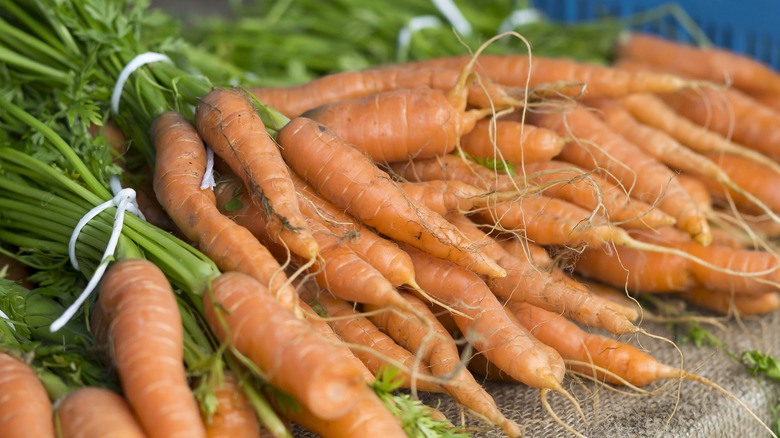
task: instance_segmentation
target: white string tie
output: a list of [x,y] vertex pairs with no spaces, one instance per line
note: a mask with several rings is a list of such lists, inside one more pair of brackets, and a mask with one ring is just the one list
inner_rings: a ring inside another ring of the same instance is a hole
[[214,160],[214,153],[212,149],[208,146],[206,146],[206,158],[207,160],[206,167],[200,187],[201,190],[209,189],[213,190],[216,185],[213,172]]
[[511,31],[516,28],[516,27],[540,21],[544,18],[543,14],[540,10],[533,8],[525,8],[523,9],[515,10],[504,19],[498,28],[497,33],[500,34]]
[[131,74],[136,70],[143,66],[143,65],[159,61],[172,62],[170,58],[164,54],[153,52],[147,52],[138,55],[127,64],[120,73],[116,83],[113,89],[110,102],[113,113],[118,115],[119,109],[119,102],[121,97],[123,86]]
[[411,40],[413,34],[422,29],[438,27],[442,24],[438,17],[431,15],[424,15],[411,18],[406,25],[399,31],[397,45],[397,53],[400,59],[406,60],[405,59]]
[[468,36],[472,34],[472,27],[468,21],[463,15],[459,9],[452,0],[431,0],[437,8],[447,20],[455,29],[460,35]]
[[78,223],[74,229],[70,239],[68,248],[70,260],[73,267],[78,270],[79,266],[75,253],[75,247],[78,236],[85,225],[103,211],[111,207],[116,207],[112,232],[100,263],[93,274],[84,290],[75,301],[65,311],[60,317],[51,324],[50,331],[55,332],[64,326],[75,314],[79,308],[86,300],[98,284],[109,263],[113,257],[123,226],[125,210],[145,220],[136,203],[136,192],[130,188],[122,188],[117,176],[111,176],[110,183],[114,198],[95,207],[86,214]]

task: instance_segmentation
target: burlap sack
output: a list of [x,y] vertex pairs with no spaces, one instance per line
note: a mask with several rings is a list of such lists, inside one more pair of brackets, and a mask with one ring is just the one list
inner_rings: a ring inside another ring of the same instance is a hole
[[[659,395],[641,396],[618,393],[605,386],[567,376],[563,385],[579,400],[589,425],[585,424],[575,412],[570,402],[557,394],[549,394],[548,399],[552,408],[563,421],[585,435],[591,437],[754,437],[771,436],[764,428],[733,400],[713,389],[696,382],[662,382],[644,388],[651,391],[666,383],[665,391]],[[771,409],[780,394],[780,385],[760,381],[746,371],[745,367],[716,348],[681,344],[684,369],[714,381],[745,403],[758,417],[768,424],[771,418]],[[553,421],[540,403],[539,391],[520,385],[483,382],[506,415],[525,426],[525,437],[564,437],[572,435]],[[756,349],[776,356],[780,354],[780,312],[759,318],[745,318],[740,321],[725,322],[727,331],[708,325],[703,325],[714,334],[734,353]],[[658,360],[670,365],[680,365],[681,354],[672,345],[640,334],[632,343],[643,347]],[[460,424],[461,412],[448,396],[421,393],[420,398],[431,406],[441,401],[441,409],[453,423]],[[645,322],[640,325],[650,333],[670,338],[674,337],[674,332],[664,324]],[[500,430],[475,431],[474,437],[504,437]],[[295,437],[313,437],[311,433],[295,428]],[[473,421],[468,421],[468,425],[478,425]]]

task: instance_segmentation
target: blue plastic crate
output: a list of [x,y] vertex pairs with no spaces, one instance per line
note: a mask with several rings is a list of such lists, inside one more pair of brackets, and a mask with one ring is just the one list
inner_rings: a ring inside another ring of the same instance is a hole
[[[673,3],[680,7],[715,45],[748,55],[764,62],[780,70],[780,0],[679,0]],[[604,16],[617,17],[624,17],[667,5],[673,4],[668,0],[532,0],[533,6],[542,11],[549,19],[570,23],[597,19]],[[661,18],[655,19],[636,27],[635,30],[662,35],[667,38],[685,42],[693,42],[691,36],[680,24],[676,18],[668,14]]]

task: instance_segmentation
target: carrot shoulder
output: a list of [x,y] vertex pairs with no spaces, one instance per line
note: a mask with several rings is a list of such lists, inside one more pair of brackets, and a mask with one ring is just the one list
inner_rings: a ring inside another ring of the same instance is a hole
[[206,437],[205,429],[200,417],[198,406],[189,386],[183,362],[183,330],[177,302],[171,287],[163,273],[151,262],[141,259],[126,259],[118,262],[109,269],[102,280],[99,297],[92,317],[93,329],[100,344],[108,346],[125,395],[149,437]]
[[463,236],[441,216],[424,207],[413,205],[395,183],[363,154],[349,146],[325,127],[310,119],[300,117],[293,120],[280,131],[278,137],[284,157],[294,170],[314,187],[322,196],[362,221],[388,236],[426,251],[441,258],[451,260],[476,272],[494,277],[504,275],[503,270],[488,260]]
[[32,368],[20,360],[5,352],[0,351],[0,404],[0,429],[3,433],[3,437],[14,438],[25,438],[29,437],[52,438],[56,436],[55,432],[52,407],[48,394]]
[[195,121],[198,131],[206,142],[246,184],[255,203],[263,208],[269,219],[269,231],[280,236],[292,251],[308,260],[316,256],[319,250],[299,211],[294,188],[287,169],[275,143],[269,135],[259,117],[250,103],[243,95],[227,90],[217,89],[203,97],[198,105],[195,117]]
[[204,312],[209,325],[221,341],[227,342],[258,366],[272,385],[291,395],[301,404],[321,418],[330,419],[342,416],[360,401],[362,390],[366,388],[362,370],[342,360],[343,353],[324,339],[307,323],[284,311],[263,285],[246,275],[236,272],[229,272],[221,275],[212,282],[212,289],[204,294]]

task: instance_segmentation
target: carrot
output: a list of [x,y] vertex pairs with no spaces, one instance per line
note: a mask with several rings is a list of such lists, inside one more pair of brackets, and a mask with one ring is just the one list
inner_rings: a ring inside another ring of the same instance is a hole
[[404,162],[393,163],[389,166],[393,173],[400,177],[413,182],[420,182],[436,180],[458,181],[487,190],[517,190],[525,185],[525,181],[521,179],[517,181],[508,176],[477,164],[463,157],[449,154],[442,156],[426,159],[417,159]]
[[613,227],[591,220],[593,213],[560,199],[540,195],[521,198],[516,201],[492,205],[486,209],[475,212],[475,216],[482,222],[494,224],[502,230],[516,232],[534,243],[541,245],[561,245],[574,246],[583,245],[599,247],[604,245],[607,240],[611,238]]
[[379,328],[405,347],[421,357],[429,366],[433,375],[448,379],[443,385],[446,390],[456,401],[485,418],[492,423],[502,428],[508,436],[523,436],[520,427],[513,421],[508,419],[500,412],[493,399],[476,381],[466,368],[460,367],[460,357],[454,341],[443,325],[441,325],[425,303],[412,295],[404,294],[404,298],[410,302],[421,314],[425,315],[430,323],[430,327],[422,326],[416,318],[410,318],[395,312],[384,311],[374,306],[367,306],[368,311],[374,312],[369,318],[376,323]]
[[[385,306],[398,306],[408,308],[407,304],[400,296],[393,285],[377,270],[347,246],[341,245],[341,237],[332,233],[317,214],[307,203],[300,203],[301,210],[305,217],[307,227],[311,230],[320,250],[319,258],[307,269],[321,287],[326,288],[342,299],[364,303],[373,303]],[[267,224],[260,209],[252,203],[248,196],[241,188],[240,182],[229,177],[220,179],[214,192],[220,209],[239,225],[245,227],[279,259],[286,259],[288,255],[284,247],[278,242],[274,242],[266,232]],[[233,200],[237,200],[242,206],[232,211],[225,211],[225,207]],[[293,261],[300,266],[306,263],[293,254]]]
[[629,199],[622,189],[593,173],[579,168],[572,164],[561,161],[550,161],[524,164],[524,170],[528,173],[514,177],[489,170],[463,158],[450,155],[446,156],[391,165],[391,169],[400,176],[411,181],[425,181],[436,180],[459,181],[488,190],[509,191],[516,190],[529,185],[550,186],[543,191],[548,196],[564,199],[589,210],[594,211],[602,207],[612,220],[628,226],[639,227],[656,227],[668,225],[674,222],[673,218],[643,202]]
[[215,398],[215,410],[208,417],[204,416],[203,421],[206,426],[207,436],[211,438],[257,438],[260,434],[261,428],[257,418],[248,398],[241,388],[240,384],[234,374],[224,371],[219,382],[214,389],[213,394]]
[[391,338],[382,332],[366,317],[362,315],[349,303],[332,296],[328,291],[320,289],[316,291],[311,288],[306,288],[301,293],[302,298],[310,303],[324,308],[336,333],[349,345],[354,346],[353,352],[375,376],[383,367],[392,366],[400,370],[399,378],[403,380],[402,387],[409,388],[413,386],[419,390],[429,392],[444,392],[443,388],[431,378],[431,374],[426,364],[419,362],[414,355],[399,345]]
[[408,438],[401,425],[400,421],[390,413],[383,403],[373,392],[370,388],[363,386],[358,388],[355,396],[361,400],[342,415],[335,418],[326,419],[317,415],[304,405],[297,409],[292,409],[281,407],[278,402],[275,402],[273,393],[268,396],[272,403],[276,403],[280,415],[298,424],[323,438],[364,438],[369,437]]
[[519,321],[541,340],[557,349],[565,359],[568,367],[586,375],[590,375],[614,384],[631,385],[635,387],[643,386],[661,379],[683,379],[695,381],[711,387],[734,400],[747,410],[749,414],[768,430],[767,426],[737,398],[723,388],[706,378],[660,363],[651,356],[628,344],[596,334],[589,333],[581,329],[577,325],[558,315],[524,303],[512,303],[509,308]]
[[780,111],[780,95],[769,94],[763,95],[759,94],[757,95],[753,95],[753,97],[764,105],[775,110],[776,111]]
[[697,124],[706,128],[747,147],[762,153],[777,161],[780,155],[777,151],[776,145],[780,138],[780,113],[761,104],[751,97],[733,89],[716,90],[702,89],[697,92],[689,91],[658,95],[676,111]]
[[768,314],[780,308],[780,296],[774,292],[762,294],[738,295],[710,290],[704,287],[696,287],[690,290],[676,293],[679,296],[689,302],[701,307],[726,315],[737,314],[746,316]]
[[[565,59],[544,58],[536,56],[530,58],[524,55],[484,55],[480,56],[475,67],[476,72],[502,85],[525,88],[542,86],[554,82],[571,82],[571,87],[560,89],[561,93],[573,96],[582,95],[584,85],[587,97],[613,97],[642,92],[670,92],[698,85],[698,81],[693,81],[669,74],[645,72],[638,73]],[[406,64],[418,68],[441,68],[460,69],[469,61],[469,57],[460,57],[440,58]]]
[[527,241],[516,236],[512,236],[509,238],[496,240],[503,249],[516,258],[520,260],[530,262],[532,265],[544,270],[552,269],[555,263],[543,246]]
[[780,94],[780,75],[768,66],[752,58],[722,48],[701,48],[647,34],[634,33],[621,41],[616,50],[617,57],[639,60],[657,67],[664,71],[687,77],[697,78],[719,83],[730,84],[752,94]]
[[474,347],[488,358],[494,364],[517,380],[536,388],[547,388],[562,392],[561,382],[565,368],[555,352],[540,343],[508,318],[502,306],[484,282],[475,274],[450,262],[433,257],[406,245],[401,247],[409,253],[415,266],[418,282],[425,291],[465,315],[453,315],[460,330]]
[[422,158],[447,154],[455,148],[458,138],[472,130],[479,119],[490,113],[491,108],[465,111],[466,103],[465,97],[456,96],[460,103],[441,91],[424,88],[414,89],[401,89],[369,96],[365,98],[342,100],[323,105],[305,112],[302,117],[310,118],[326,126],[345,141],[363,152],[376,163],[389,163],[417,157]]
[[635,300],[629,298],[625,291],[617,289],[599,282],[591,281],[578,276],[572,280],[574,280],[579,284],[587,288],[588,291],[599,297],[609,301],[611,307],[617,309],[620,313],[624,315],[631,321],[635,321],[639,318],[641,307]]
[[728,192],[730,197],[741,211],[754,214],[766,214],[765,210],[758,205],[751,199],[754,197],[761,201],[773,212],[780,212],[780,196],[775,189],[780,183],[780,175],[765,165],[741,157],[726,155],[715,155],[710,157],[714,163],[721,167],[734,183],[750,195],[749,197],[744,194],[729,187],[721,187],[709,181],[704,181],[713,196],[721,201],[725,199],[725,192]]
[[110,390],[94,387],[83,387],[68,394],[59,404],[57,408],[61,438],[143,438],[147,436],[124,398]]
[[460,230],[482,245],[486,253],[509,272],[507,277],[487,280],[487,283],[493,293],[505,301],[525,301],[552,311],[561,313],[566,317],[590,326],[603,328],[613,333],[623,334],[636,332],[637,328],[617,309],[604,300],[592,294],[585,288],[575,282],[562,280],[549,273],[541,271],[526,261],[514,257],[488,236],[481,232],[476,225],[463,216],[449,216],[450,220],[458,226]]
[[272,298],[265,287],[251,277],[237,272],[227,272],[212,281],[212,290],[204,293],[204,312],[209,325],[219,339],[227,343],[258,366],[269,383],[289,394],[319,417],[327,419],[339,418],[360,402],[365,385],[361,370],[350,363],[341,360],[343,353],[319,336],[309,324],[294,317],[288,312],[284,312],[280,304]]
[[[670,167],[681,171],[690,173],[717,184],[740,196],[741,204],[752,205],[754,211],[767,213],[773,215],[774,206],[780,206],[778,201],[769,206],[765,203],[768,199],[772,199],[773,195],[764,190],[759,195],[748,187],[741,186],[730,177],[730,173],[721,167],[719,163],[709,157],[695,152],[679,143],[670,136],[659,130],[639,123],[630,113],[615,102],[604,100],[592,100],[588,104],[599,109],[605,117],[608,126],[613,130],[649,154]],[[770,169],[763,167],[765,175],[780,181],[780,175],[774,174]],[[741,159],[743,163],[753,163],[749,160]],[[760,164],[756,163],[754,168],[759,168]],[[742,182],[748,182],[743,178]]]
[[34,371],[30,366],[5,351],[0,351],[0,406],[0,430],[6,438],[24,438],[28,437],[45,438],[56,436],[53,418],[53,410],[47,392]]
[[[385,68],[333,73],[299,85],[283,87],[249,88],[249,91],[265,103],[290,118],[294,118],[313,108],[332,102],[363,97],[404,88],[428,88],[444,91],[452,89],[457,83],[460,72],[449,69],[412,69],[401,67],[387,67]],[[480,83],[474,82],[469,85],[468,99],[470,104],[480,107],[488,107],[492,103],[497,106],[505,105],[514,103],[503,88],[484,79]]]
[[126,397],[147,434],[151,437],[206,437],[205,429],[200,417],[198,406],[188,384],[183,361],[183,342],[182,325],[176,298],[165,276],[156,265],[143,259],[125,259],[117,262],[109,268],[102,280],[99,296],[92,317],[92,326],[98,344],[108,348]]
[[417,183],[406,182],[398,184],[415,205],[423,205],[442,216],[455,212],[463,213],[495,203],[508,201],[522,196],[523,192],[487,192],[477,187],[458,181],[434,180]]
[[[344,345],[342,339],[334,331],[330,324],[326,321],[305,301],[299,297],[299,301],[298,305],[305,319],[315,330],[318,334],[342,352],[342,356],[341,360],[352,363],[355,367],[360,369],[366,383],[371,384],[375,381],[375,376],[365,365],[346,345]],[[299,293],[302,289],[309,288],[317,288],[310,282],[300,282],[297,286]]]
[[282,147],[282,154],[294,170],[307,181],[324,197],[337,206],[344,209],[367,225],[392,238],[424,249],[434,255],[454,261],[479,273],[491,276],[501,276],[505,274],[502,269],[487,260],[442,217],[424,207],[412,205],[397,185],[360,152],[348,146],[325,127],[309,119],[296,117],[278,133],[278,140]]
[[688,290],[697,285],[724,292],[734,292],[738,294],[766,293],[776,290],[780,275],[777,258],[774,254],[762,251],[738,250],[725,246],[711,246],[703,247],[672,228],[659,229],[657,234],[634,235],[635,239],[683,251],[717,267],[706,266],[678,255],[624,248],[586,249],[575,265],[575,270],[583,275],[601,280],[616,287],[637,291],[654,292],[668,292]]
[[215,153],[224,159],[236,175],[240,177],[249,189],[253,200],[257,205],[262,207],[269,218],[269,232],[278,235],[293,252],[308,260],[314,258],[319,250],[298,209],[294,189],[288,170],[279,153],[276,145],[269,135],[256,112],[245,96],[228,90],[215,89],[200,100],[196,110],[195,121],[198,131],[206,143],[213,148]]
[[554,130],[563,135],[572,135],[578,139],[567,144],[560,155],[562,159],[588,169],[601,168],[620,181],[628,190],[632,197],[651,202],[658,200],[661,209],[675,218],[677,227],[686,232],[703,245],[707,245],[711,238],[707,220],[680,185],[674,180],[672,171],[661,163],[606,127],[604,122],[593,112],[583,108],[579,108],[565,113],[541,114],[534,118],[536,123]]
[[556,160],[528,164],[524,169],[530,173],[527,178],[529,184],[552,184],[542,192],[548,196],[562,199],[591,211],[601,211],[613,223],[628,228],[655,228],[674,224],[675,219],[653,206],[641,201],[629,198],[624,189],[592,172],[588,172],[572,164]]
[[742,157],[771,166],[776,172],[780,173],[780,166],[770,160],[763,154],[731,141],[727,138],[703,127],[678,114],[659,97],[648,94],[635,94],[619,99],[620,104],[630,112],[636,119],[644,124],[662,130],[683,144],[700,153],[721,154],[728,154]]
[[293,288],[285,284],[286,278],[279,265],[267,249],[256,240],[248,230],[235,224],[217,210],[214,194],[209,190],[200,190],[201,179],[206,167],[205,149],[196,131],[184,117],[173,111],[159,115],[150,129],[156,152],[156,158],[154,182],[155,191],[160,202],[186,236],[198,244],[199,249],[212,259],[222,271],[238,271],[243,272],[270,286],[284,306],[291,311],[295,308],[296,295]]
[[565,140],[552,131],[510,120],[504,120],[482,119],[477,122],[473,129],[461,137],[461,146],[464,151],[472,156],[486,158],[493,158],[507,161],[518,166],[524,163],[543,161],[551,159],[557,155],[565,144]]
[[414,279],[414,270],[409,256],[393,242],[378,235],[364,225],[358,220],[324,199],[308,184],[296,175],[292,174],[293,180],[299,195],[303,201],[316,211],[317,216],[322,219],[322,223],[330,229],[336,236],[342,236],[342,243],[349,247],[380,272],[393,286],[398,287],[402,285],[416,286]]

